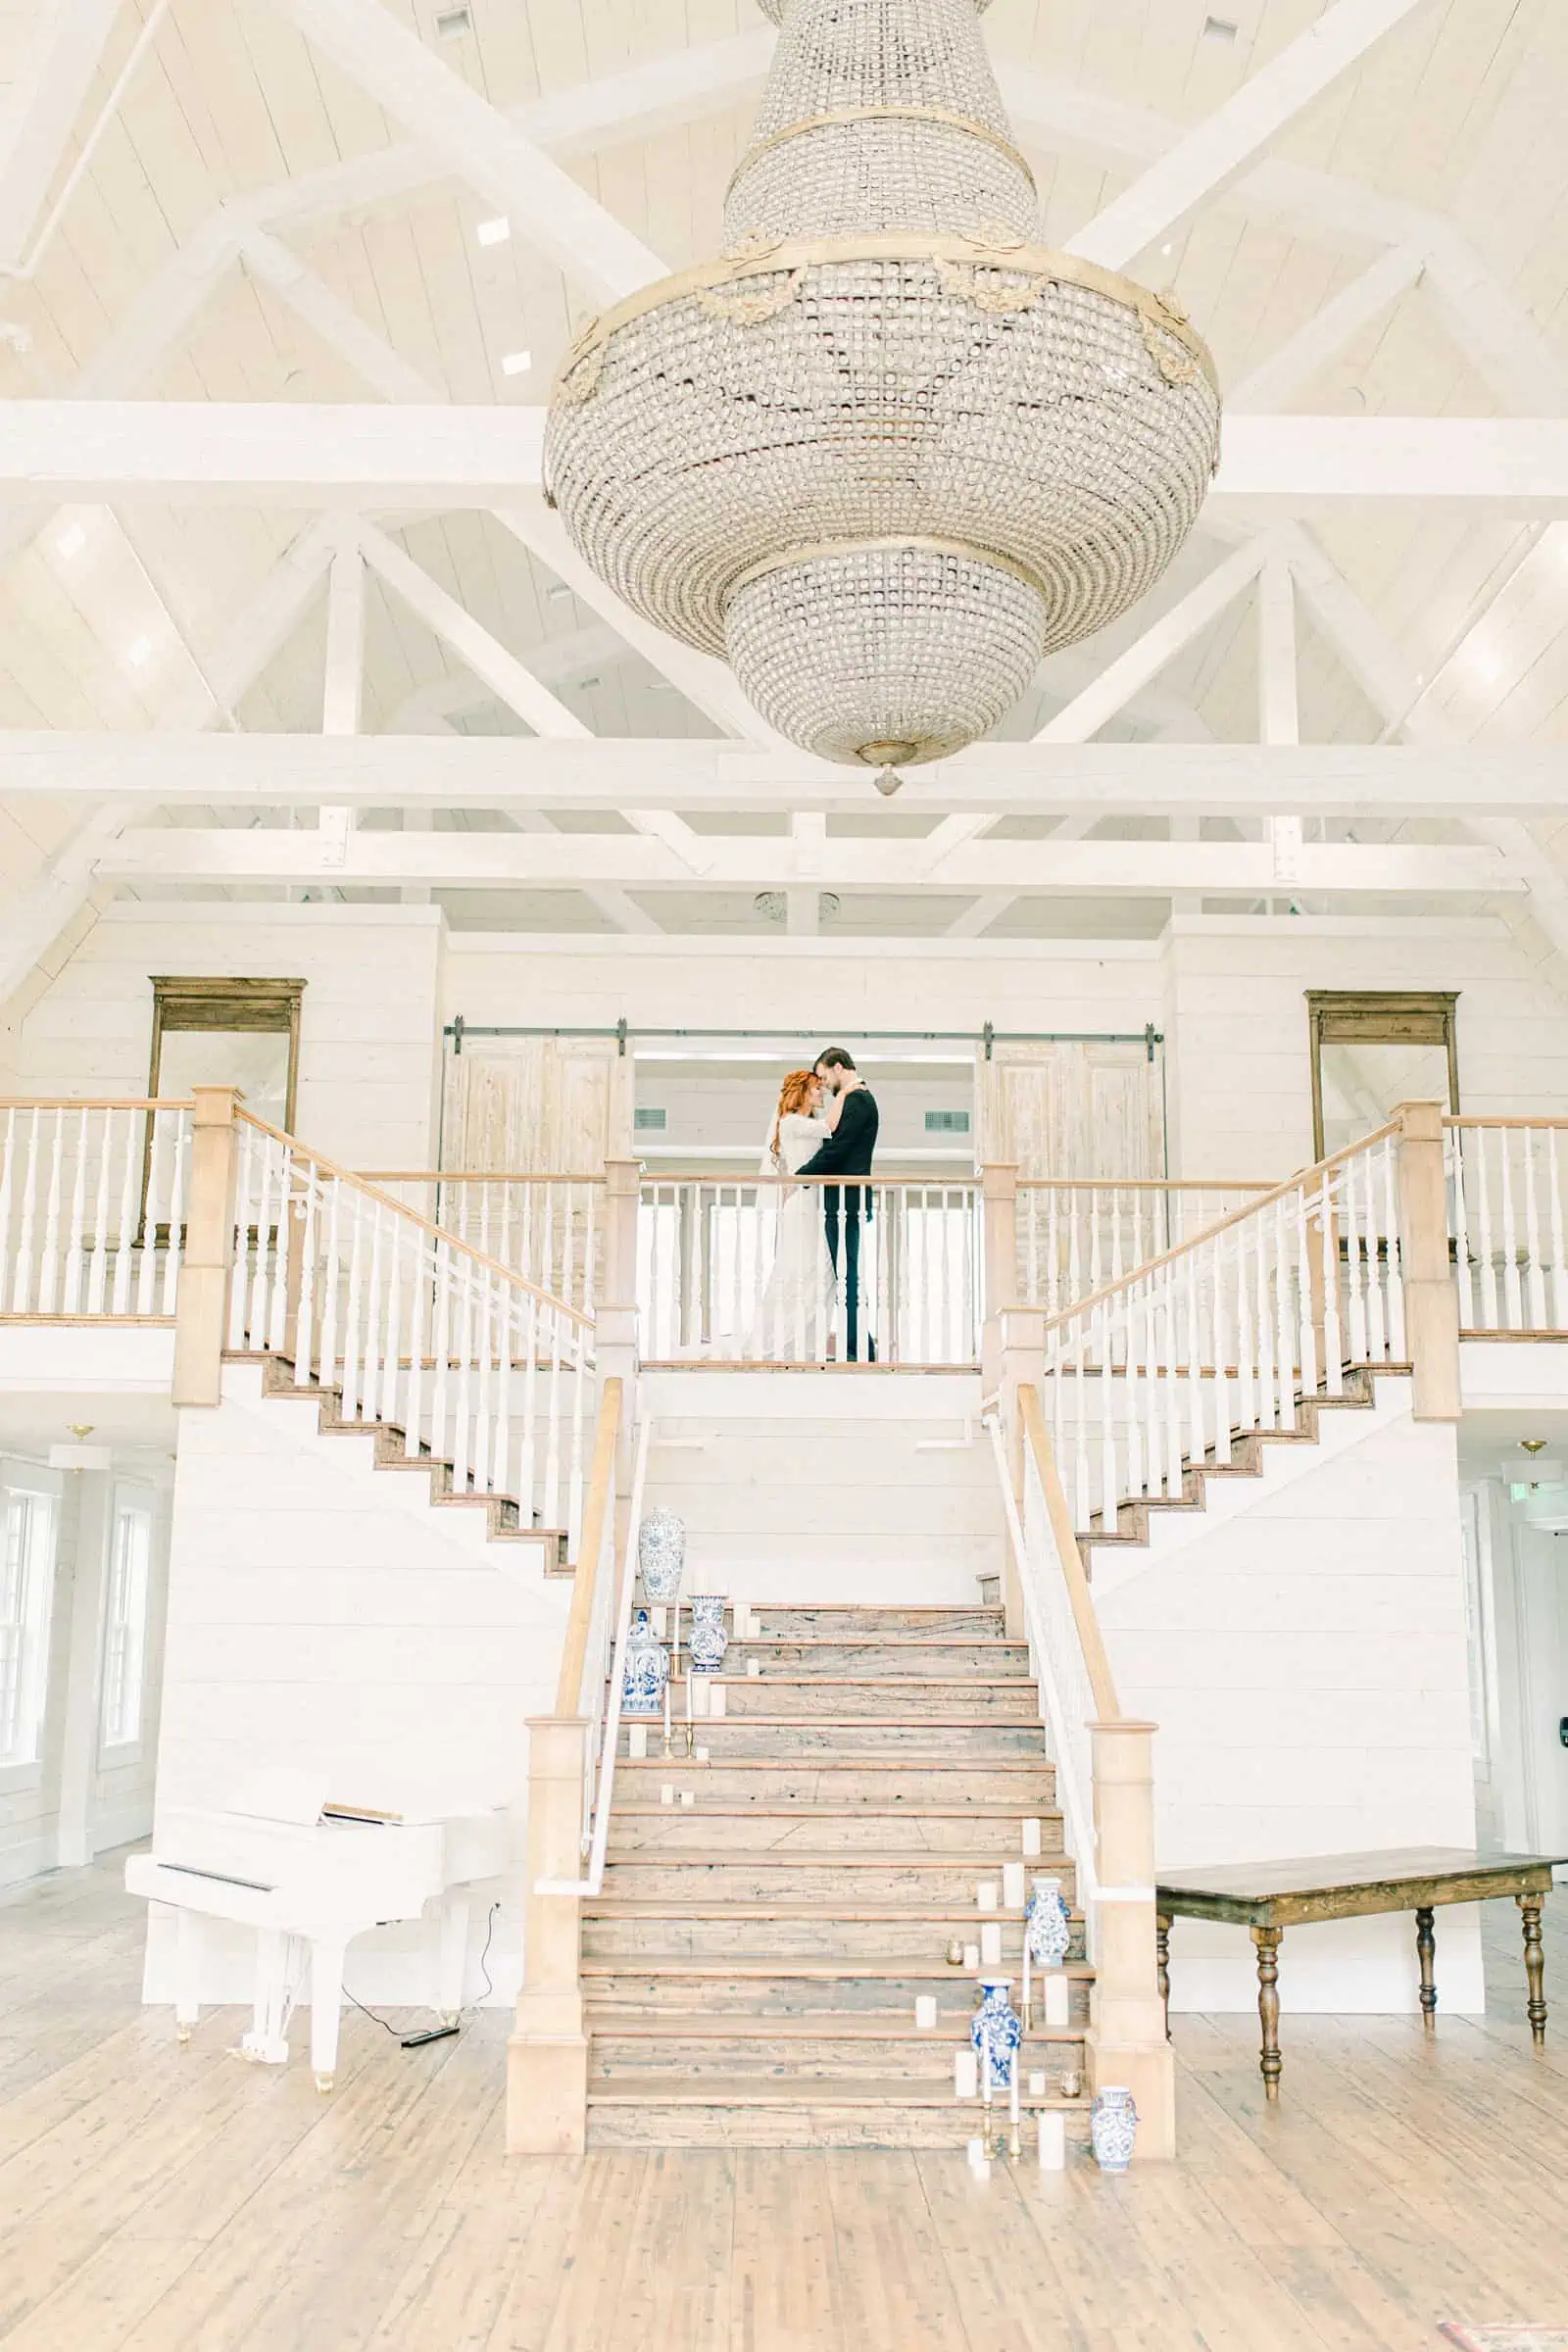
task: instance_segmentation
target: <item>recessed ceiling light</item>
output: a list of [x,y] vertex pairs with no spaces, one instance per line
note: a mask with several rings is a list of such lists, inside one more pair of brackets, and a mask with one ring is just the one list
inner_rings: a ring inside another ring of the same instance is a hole
[[1160,247],[1160,253],[1162,258],[1168,258],[1174,253],[1174,246],[1173,242],[1167,242]]
[[434,19],[434,27],[437,37],[443,40],[449,40],[465,36],[472,30],[470,10],[466,7],[459,7],[437,12]]
[[152,650],[151,640],[144,635],[133,640],[126,649],[126,660],[131,666],[139,667],[145,664],[149,658]]
[[56,544],[58,554],[65,560],[71,560],[80,553],[86,543],[86,532],[78,523],[71,523],[61,534]]
[[551,584],[547,590],[548,598],[552,601],[562,601],[570,597],[573,591],[564,583],[557,582]]
[[1232,46],[1238,40],[1240,26],[1234,22],[1210,15],[1205,18],[1200,39],[1222,46]]
[[580,690],[589,690],[598,688],[601,683],[600,677],[595,674],[582,677],[578,682]]
[[532,365],[531,352],[524,350],[504,355],[501,362],[502,372],[505,376],[514,377],[528,371]]
[[476,241],[482,247],[491,247],[508,241],[512,234],[510,220],[507,217],[495,217],[477,222],[475,228]]

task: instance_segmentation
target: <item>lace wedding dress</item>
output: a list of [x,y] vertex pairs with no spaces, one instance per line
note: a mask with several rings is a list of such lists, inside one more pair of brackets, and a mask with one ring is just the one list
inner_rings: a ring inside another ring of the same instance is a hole
[[[825,1355],[836,1285],[824,1231],[821,1188],[809,1184],[796,1188],[764,1187],[777,1202],[771,1264],[754,1329],[748,1336],[747,1354],[772,1361],[817,1360]],[[810,1158],[829,1133],[824,1119],[793,1112],[779,1121],[778,1164],[765,1150],[760,1167],[762,1175],[793,1174]]]

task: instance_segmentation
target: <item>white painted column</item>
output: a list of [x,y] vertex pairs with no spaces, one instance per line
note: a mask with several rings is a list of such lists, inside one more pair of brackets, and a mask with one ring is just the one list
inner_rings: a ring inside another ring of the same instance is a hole
[[74,1449],[102,1453],[101,1467],[70,1469],[65,1526],[74,1528],[69,1602],[67,1677],[63,1719],[56,1849],[57,1867],[81,1867],[93,1860],[94,1806],[100,1737],[101,1680],[105,1612],[113,1525],[114,1478],[109,1447]]
[[[1257,589],[1259,741],[1265,745],[1294,745],[1299,742],[1298,661],[1294,585],[1289,564],[1283,555],[1272,555],[1259,574]],[[1302,866],[1303,824],[1299,814],[1283,814],[1269,818],[1274,879],[1286,887],[1298,883]]]

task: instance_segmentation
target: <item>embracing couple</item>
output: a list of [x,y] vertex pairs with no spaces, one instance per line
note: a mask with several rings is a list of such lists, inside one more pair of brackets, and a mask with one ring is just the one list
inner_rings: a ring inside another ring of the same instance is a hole
[[[861,1331],[859,1258],[862,1224],[871,1223],[872,1196],[868,1186],[828,1184],[786,1191],[779,1211],[775,1255],[762,1302],[758,1353],[796,1358],[826,1352],[824,1342],[832,1322],[842,1263],[846,1360],[859,1361]],[[869,1177],[879,1125],[878,1105],[845,1048],[831,1047],[818,1055],[812,1068],[791,1071],[783,1081],[762,1165],[763,1175]],[[865,1361],[876,1361],[876,1344],[868,1323],[864,1335]]]

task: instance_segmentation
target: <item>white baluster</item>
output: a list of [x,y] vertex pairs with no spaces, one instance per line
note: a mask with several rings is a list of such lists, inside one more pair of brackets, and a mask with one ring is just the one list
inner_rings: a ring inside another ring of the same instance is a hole
[[493,1492],[505,1494],[514,1493],[512,1474],[512,1420],[514,1339],[517,1326],[518,1295],[514,1285],[508,1284],[499,1287],[496,1315],[496,1342],[497,1353],[494,1409],[494,1431],[489,1483]]
[[1147,1371],[1149,1340],[1148,1279],[1134,1280],[1128,1298],[1125,1419],[1126,1486],[1129,1499],[1138,1499],[1148,1491],[1151,1450],[1146,1439],[1150,1390]]
[[536,1461],[539,1334],[538,1299],[529,1292],[522,1299],[524,1364],[519,1473],[519,1495],[524,1525],[543,1524],[536,1510],[537,1482]]
[[[117,1113],[107,1107],[98,1112],[98,1152],[95,1187],[91,1258],[86,1287],[86,1313],[97,1317],[105,1311],[105,1296],[109,1265],[110,1180]],[[9,1231],[4,1182],[0,1182],[0,1245],[4,1244]],[[0,1262],[0,1304],[5,1294],[4,1267]],[[10,1130],[8,1125],[6,1149],[6,1170],[9,1175],[10,1157]]]
[[1300,1390],[1308,1398],[1316,1395],[1319,1387],[1310,1268],[1307,1196],[1299,1190],[1289,1200],[1290,1219],[1294,1228],[1296,1274],[1298,1297],[1298,1340]]
[[[252,1351],[263,1349],[269,1321],[270,1253],[270,1233],[273,1210],[273,1195],[277,1165],[278,1148],[270,1137],[255,1137],[259,1167],[255,1196],[255,1245],[244,1342]],[[238,1263],[242,1263],[249,1216],[242,1227]],[[235,1287],[243,1287],[236,1270]]]
[[415,1236],[411,1242],[409,1283],[410,1364],[405,1412],[405,1456],[412,1459],[419,1453],[425,1388],[424,1359],[435,1274],[435,1253],[422,1236]]
[[337,1387],[338,1335],[342,1290],[341,1257],[343,1188],[337,1177],[322,1178],[314,1163],[305,1163],[313,1187],[323,1187],[321,1222],[325,1230],[325,1259],[321,1283],[319,1379],[323,1388]]
[[1516,1331],[1525,1328],[1518,1259],[1518,1243],[1514,1202],[1514,1182],[1510,1131],[1497,1129],[1504,1300],[1505,1304],[1505,1328]]
[[55,1311],[60,1274],[60,1220],[65,1130],[65,1112],[61,1106],[54,1110],[49,1148],[49,1168],[41,1247],[39,1256],[38,1311],[47,1316]]
[[364,1220],[368,1229],[361,1402],[363,1419],[373,1422],[387,1417],[383,1392],[384,1346],[383,1329],[383,1220],[386,1213],[380,1201],[372,1199],[365,1203]]
[[360,1418],[361,1380],[360,1375],[362,1337],[361,1333],[365,1281],[364,1196],[350,1189],[345,1203],[348,1246],[348,1276],[343,1320],[341,1366],[342,1416],[346,1421]]
[[1276,1336],[1279,1353],[1280,1411],[1282,1428],[1297,1427],[1296,1317],[1291,1302],[1291,1274],[1294,1261],[1294,1239],[1291,1229],[1291,1207],[1297,1196],[1287,1196],[1275,1202],[1273,1243],[1274,1254]]
[[155,1115],[168,1120],[172,1154],[172,1182],[169,1208],[169,1240],[164,1262],[161,1312],[168,1316],[174,1311],[177,1298],[178,1275],[183,1253],[184,1196],[189,1140],[187,1114],[181,1109]]
[[1388,1137],[1379,1149],[1381,1156],[1385,1206],[1387,1321],[1390,1358],[1397,1363],[1406,1360],[1402,1280],[1402,1245],[1398,1220],[1396,1159],[1394,1140]]
[[452,1332],[454,1348],[451,1459],[455,1492],[467,1493],[470,1486],[470,1426],[474,1348],[473,1270],[467,1257],[454,1252],[449,1262],[449,1280],[452,1296]]
[[1524,1197],[1527,1298],[1529,1329],[1540,1331],[1546,1327],[1545,1288],[1537,1184],[1538,1164],[1535,1135],[1525,1129],[1519,1135],[1521,1157],[1521,1180]]
[[1230,1236],[1222,1236],[1205,1246],[1209,1264],[1214,1382],[1212,1405],[1214,1461],[1218,1466],[1232,1462],[1232,1416],[1228,1363],[1230,1348],[1230,1320],[1226,1297],[1226,1270],[1231,1245]]
[[547,1384],[547,1419],[543,1501],[544,1523],[549,1528],[561,1528],[561,1451],[562,1363],[558,1335],[547,1328],[544,1336],[551,1348]]
[[1473,1144],[1477,1182],[1476,1216],[1482,1300],[1482,1329],[1490,1332],[1500,1329],[1495,1275],[1495,1243],[1492,1212],[1487,1130],[1478,1126],[1468,1131]]
[[1100,1361],[1101,1461],[1102,1507],[1107,1532],[1115,1533],[1117,1504],[1120,1497],[1120,1476],[1116,1443],[1116,1419],[1114,1403],[1113,1335],[1108,1301],[1095,1309],[1095,1325]]
[[66,1315],[75,1315],[80,1307],[84,1263],[83,1241],[84,1237],[89,1113],[84,1107],[77,1115],[74,1172],[69,1219],[62,1308]]
[[1163,1467],[1164,1493],[1179,1499],[1183,1489],[1182,1458],[1183,1448],[1182,1389],[1179,1361],[1181,1350],[1178,1324],[1178,1304],[1173,1267],[1166,1267],[1158,1277],[1163,1372],[1161,1390],[1163,1412]]
[[582,1522],[584,1475],[584,1429],[587,1395],[587,1349],[585,1333],[559,1314],[556,1319],[561,1326],[563,1344],[569,1346],[573,1355],[570,1451],[567,1512],[568,1557],[577,1557]]
[[303,1205],[300,1236],[301,1269],[298,1322],[295,1338],[294,1382],[297,1387],[308,1387],[316,1371],[315,1351],[318,1336],[317,1322],[318,1295],[318,1193],[313,1170],[304,1160],[295,1160],[295,1174],[301,1189],[300,1196]]
[[[1553,1330],[1568,1328],[1568,1268],[1565,1264],[1562,1202],[1558,1159],[1557,1129],[1552,1125],[1546,1129],[1547,1174],[1549,1216],[1551,1243],[1551,1320]],[[4,1217],[0,1217],[1,1231]]]
[[1320,1271],[1324,1318],[1324,1375],[1327,1395],[1335,1397],[1343,1394],[1343,1339],[1340,1311],[1340,1260],[1336,1209],[1330,1180],[1326,1174],[1320,1181],[1318,1198]]
[[131,1311],[132,1248],[136,1227],[141,1156],[137,1118],[132,1117],[125,1122],[122,1138],[119,1217],[112,1311],[116,1317],[123,1317]]

